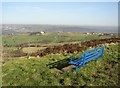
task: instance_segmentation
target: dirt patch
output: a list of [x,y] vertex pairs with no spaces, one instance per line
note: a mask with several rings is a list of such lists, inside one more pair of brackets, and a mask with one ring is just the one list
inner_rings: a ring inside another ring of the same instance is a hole
[[21,49],[23,50],[22,51],[25,53],[26,53],[30,54],[38,51],[38,50],[42,50],[46,48],[47,47],[25,47]]

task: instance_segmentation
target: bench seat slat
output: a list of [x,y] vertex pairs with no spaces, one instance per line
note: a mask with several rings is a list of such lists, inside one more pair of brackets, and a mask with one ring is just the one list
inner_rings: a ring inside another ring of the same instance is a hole
[[74,60],[70,63],[73,63],[77,65],[78,63],[82,62],[82,57],[79,57],[79,59]]
[[93,59],[95,59],[99,57],[101,55],[97,55],[95,56],[85,60],[85,63],[91,61]]

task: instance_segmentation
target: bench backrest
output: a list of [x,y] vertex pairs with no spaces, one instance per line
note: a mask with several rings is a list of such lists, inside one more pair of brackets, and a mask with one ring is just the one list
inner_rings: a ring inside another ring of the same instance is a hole
[[94,48],[93,50],[89,50],[85,52],[82,53],[82,58],[83,60],[82,59],[83,63],[84,63],[89,61],[95,58],[97,58],[101,56],[103,56],[104,50],[104,46],[99,46],[101,47]]
[[99,46],[101,47],[94,48],[93,50],[89,50],[85,52],[82,53],[82,57],[80,57],[77,59],[72,61],[71,59],[69,63],[69,64],[73,64],[76,65],[76,72],[78,72],[78,66],[84,66],[85,63],[90,61],[95,58],[96,59],[98,59],[98,57],[102,57],[104,53],[104,46]]
[[98,47],[93,49],[94,50],[89,50],[85,52],[83,52],[82,57],[84,57],[86,59],[93,57],[97,55],[102,55],[104,52],[104,47],[102,46]]

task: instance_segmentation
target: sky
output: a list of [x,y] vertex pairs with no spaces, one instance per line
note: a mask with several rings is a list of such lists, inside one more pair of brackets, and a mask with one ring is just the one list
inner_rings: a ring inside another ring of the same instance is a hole
[[119,2],[119,0],[2,0],[2,2]]
[[50,24],[67,25],[85,25],[90,26],[88,25],[97,26],[117,26],[118,24],[118,3],[116,2],[3,2],[2,5],[2,14],[1,13],[0,15],[2,15],[2,22],[4,24]]

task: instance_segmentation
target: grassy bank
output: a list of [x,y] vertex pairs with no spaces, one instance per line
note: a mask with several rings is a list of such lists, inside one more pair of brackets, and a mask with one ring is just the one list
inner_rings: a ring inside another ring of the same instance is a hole
[[[89,86],[95,85],[102,86],[106,85],[113,86],[117,85],[118,81],[118,67],[119,61],[118,54],[118,44],[116,45],[105,46],[105,53],[103,57],[98,59],[98,61],[93,60],[88,63],[83,67],[80,67],[78,73],[78,74],[74,71],[76,70],[70,71],[69,70],[64,72],[58,69],[54,68],[50,69],[47,65],[47,64],[55,62],[69,58],[72,55],[70,54],[65,55],[59,54],[57,54],[53,55],[53,54],[42,57],[32,57],[29,59],[24,58],[26,57],[20,57],[16,59],[12,60],[10,60],[4,63],[2,69],[3,67],[3,74],[2,78],[3,82],[3,86],[38,86],[51,85],[49,86],[58,85],[56,86],[63,85],[77,85],[84,86],[88,85]],[[77,54],[80,55],[81,55],[81,53]]]

